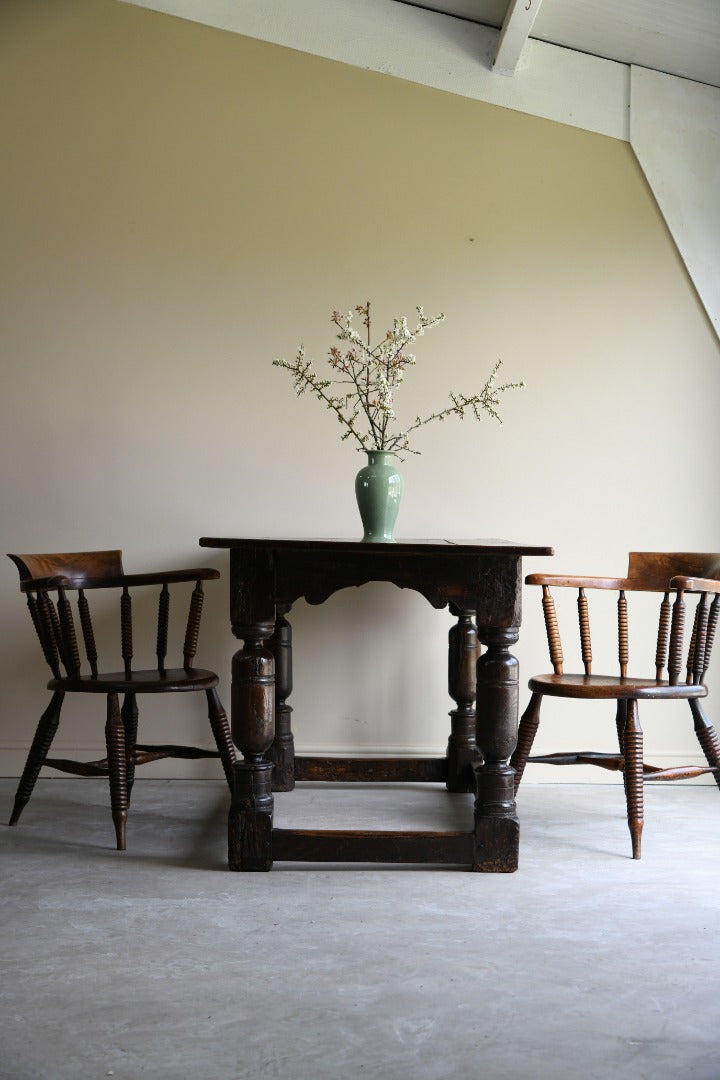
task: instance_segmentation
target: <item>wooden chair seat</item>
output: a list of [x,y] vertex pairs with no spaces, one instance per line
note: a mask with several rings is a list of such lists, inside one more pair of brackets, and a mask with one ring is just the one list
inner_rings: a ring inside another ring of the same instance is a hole
[[598,699],[658,699],[673,700],[706,697],[708,692],[707,687],[701,684],[689,684],[673,685],[667,681],[659,681],[654,679],[624,678],[616,676],[571,674],[546,674],[532,677],[527,685],[532,692],[556,697]]
[[90,693],[158,693],[208,690],[217,686],[219,681],[218,676],[210,670],[197,668],[173,668],[160,672],[156,669],[132,671],[129,676],[122,672],[101,673],[97,677],[88,674],[49,680],[47,689],[71,692]]
[[[519,789],[527,761],[559,765],[590,764],[623,772],[633,858],[640,858],[643,817],[643,780],[689,779],[709,772],[720,787],[720,741],[700,702],[708,693],[705,683],[720,611],[720,554],[708,553],[631,552],[626,577],[602,577],[583,575],[531,574],[525,583],[542,587],[542,605],[553,673],[533,676],[528,682],[532,697],[520,721],[517,745],[510,763],[515,771],[515,791]],[[580,700],[616,700],[615,731],[619,752],[609,754],[591,751],[572,751],[530,756],[540,720],[541,703],[546,696]],[[643,733],[639,720],[638,701],[688,700],[696,736],[708,766],[692,764],[658,768],[643,760]],[[629,593],[657,593],[661,597],[657,633],[653,641],[654,655],[648,650],[648,670],[654,669],[654,677],[629,677]],[[617,592],[617,674],[594,674],[588,593]],[[576,588],[582,674],[566,674],[562,639],[552,588]],[[698,597],[685,649],[686,596]]]
[[[19,570],[20,583],[44,657],[53,675],[46,687],[52,691],[51,701],[40,719],[19,784],[9,825],[16,824],[44,765],[80,776],[108,776],[111,806],[118,850],[125,850],[127,814],[136,766],[168,757],[185,758],[220,757],[228,786],[232,791],[235,755],[227,718],[217,692],[218,676],[211,670],[194,667],[203,601],[203,581],[219,578],[218,570],[208,568],[125,575],[120,550],[57,554],[9,555]],[[137,742],[138,695],[204,691],[215,750],[170,744],[148,745]],[[107,756],[100,761],[87,762],[47,757],[59,723],[64,698],[67,693],[104,694],[107,701],[105,736]],[[88,593],[119,592],[119,641],[122,670],[101,671]],[[157,668],[133,670],[133,589],[160,586],[154,635]],[[170,586],[175,593],[183,584],[194,585],[189,601],[182,651],[183,666],[166,667],[170,625]],[[74,593],[79,629],[77,633],[71,600]],[[86,657],[81,659],[80,641]]]

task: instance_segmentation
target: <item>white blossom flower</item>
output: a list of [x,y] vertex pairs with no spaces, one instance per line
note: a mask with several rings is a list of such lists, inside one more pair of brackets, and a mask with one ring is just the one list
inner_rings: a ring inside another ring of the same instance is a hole
[[[380,343],[372,347],[370,301],[363,305],[356,305],[355,312],[361,317],[368,336],[365,341],[352,325],[353,310],[344,315],[337,310],[332,311],[331,320],[338,330],[337,339],[351,344],[344,352],[335,345],[330,348],[327,358],[331,369],[343,377],[333,380],[320,379],[305,354],[304,344],[299,346],[295,361],[291,362],[276,357],[272,364],[290,371],[297,397],[309,390],[333,412],[343,429],[341,440],[353,438],[362,449],[417,452],[409,447],[409,434],[436,419],[442,423],[451,414],[463,419],[468,408],[479,421],[486,414],[501,422],[498,412],[499,396],[507,390],[524,387],[524,381],[497,386],[497,374],[502,362],[497,361],[479,394],[471,396],[450,392],[450,406],[422,418],[418,415],[410,426],[394,435],[390,429],[391,421],[395,421],[394,390],[404,379],[405,367],[416,366],[416,356],[404,351],[407,345],[443,320],[443,313],[429,318],[422,307],[417,307],[417,324],[411,331],[406,317],[396,318]],[[336,397],[330,390],[332,383],[349,388]],[[369,427],[365,432],[358,427],[358,421],[365,419]]]

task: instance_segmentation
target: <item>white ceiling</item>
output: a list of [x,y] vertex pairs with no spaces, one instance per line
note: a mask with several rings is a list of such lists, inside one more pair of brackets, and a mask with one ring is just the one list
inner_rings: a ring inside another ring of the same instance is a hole
[[[523,17],[524,9],[534,15],[530,37],[578,51],[629,64],[633,64],[715,86],[720,86],[720,0],[515,0],[519,11],[515,17]],[[512,5],[511,0],[394,0],[497,28],[501,28]]]

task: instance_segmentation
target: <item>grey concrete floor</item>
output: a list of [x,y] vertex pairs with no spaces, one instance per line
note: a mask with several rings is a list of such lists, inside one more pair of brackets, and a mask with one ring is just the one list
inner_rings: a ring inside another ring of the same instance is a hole
[[[718,934],[718,857],[720,853],[720,798],[715,787],[676,784],[647,787],[643,860],[631,861],[621,787],[603,785],[528,785],[521,793],[521,867],[514,875],[479,875],[452,869],[278,865],[270,874],[232,874],[225,869],[227,792],[220,781],[138,780],[133,797],[127,853],[115,852],[104,781],[42,778],[16,829],[0,826],[3,923],[0,992],[0,1077],[4,1080],[136,1080],[239,1080],[243,1078],[477,1078],[481,1080],[720,1079],[720,950]],[[388,828],[467,827],[472,801],[429,785],[366,786],[306,785],[276,798],[276,823],[283,825]],[[2,780],[0,803],[8,817],[16,781]]]

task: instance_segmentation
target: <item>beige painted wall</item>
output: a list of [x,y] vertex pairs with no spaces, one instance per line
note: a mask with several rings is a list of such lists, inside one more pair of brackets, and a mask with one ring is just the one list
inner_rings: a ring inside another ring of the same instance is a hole
[[[123,547],[128,569],[214,563],[226,573],[226,557],[196,547],[200,534],[357,536],[352,481],[360,459],[316,401],[295,400],[288,376],[270,366],[274,355],[292,355],[300,339],[319,361],[331,342],[329,312],[371,298],[381,323],[421,305],[446,314],[446,323],[418,342],[418,362],[398,402],[409,414],[441,405],[450,389],[474,391],[498,357],[508,378],[524,378],[528,389],[504,402],[505,425],[448,424],[424,430],[417,443],[423,454],[404,463],[406,491],[397,533],[406,536],[497,536],[555,546],[557,557],[525,567],[622,572],[628,549],[717,550],[716,431],[720,360],[718,345],[628,144],[106,0],[10,1],[0,8],[0,102],[5,160],[0,172],[3,551]],[[322,610],[296,606],[296,729],[299,748],[438,751],[446,744],[448,700],[442,654],[450,617],[388,585],[337,595]],[[17,772],[46,697],[43,668],[9,561],[0,578],[2,640],[0,772]],[[235,646],[226,619],[226,580],[210,588],[199,658],[222,672],[222,695],[229,702],[229,661]],[[57,740],[62,751],[91,752],[102,744],[102,707],[73,702]],[[174,712],[155,700],[145,707],[146,738],[165,737],[171,715],[179,735],[205,738],[204,721],[183,701]],[[524,676],[547,667],[537,597],[528,589],[519,655]],[[659,756],[696,756],[688,720],[672,712],[653,724]],[[557,746],[571,715],[554,709],[539,747]],[[595,713],[585,746],[613,729]]]

